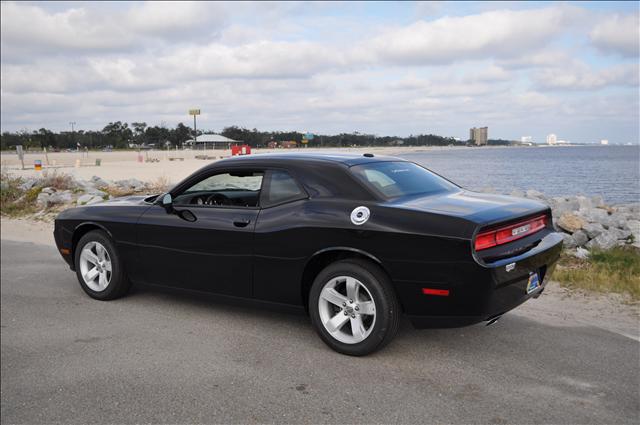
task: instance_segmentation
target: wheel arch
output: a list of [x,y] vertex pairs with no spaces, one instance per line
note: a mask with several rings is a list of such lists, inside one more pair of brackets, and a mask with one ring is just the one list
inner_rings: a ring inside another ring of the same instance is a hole
[[113,237],[111,233],[104,225],[94,222],[83,222],[74,228],[72,239],[72,244],[71,255],[73,266],[73,270],[75,270],[75,252],[77,244],[82,237],[89,232],[95,230],[103,230],[113,241]]
[[315,278],[325,267],[334,262],[347,259],[360,259],[376,264],[390,279],[390,274],[380,259],[373,255],[365,251],[356,248],[342,247],[331,247],[320,250],[313,254],[306,263],[302,274],[301,295],[302,304],[308,313],[308,299],[311,287]]

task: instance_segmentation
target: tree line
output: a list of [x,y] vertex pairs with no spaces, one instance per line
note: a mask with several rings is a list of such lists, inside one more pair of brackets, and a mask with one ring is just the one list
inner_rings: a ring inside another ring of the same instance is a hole
[[[21,145],[26,149],[43,149],[58,150],[82,148],[93,149],[111,148],[116,149],[136,148],[142,146],[152,146],[159,149],[182,147],[185,142],[193,138],[193,130],[181,122],[174,128],[169,128],[164,125],[156,126],[149,126],[144,122],[133,122],[129,125],[125,122],[118,121],[107,124],[102,130],[85,130],[54,132],[45,128],[34,131],[3,132],[0,136],[0,146],[2,150],[15,149],[15,145]],[[316,135],[307,142],[308,147],[390,146],[434,146],[465,145],[470,141],[460,141],[453,138],[429,134],[412,135],[407,137],[386,136],[382,137],[355,132],[332,135]],[[243,142],[255,148],[266,147],[273,142],[295,141],[300,145],[305,137],[305,133],[294,131],[262,131],[234,126],[224,127],[220,134],[231,139]],[[489,140],[489,145],[503,145],[514,143],[507,140]],[[203,134],[213,134],[211,131],[198,131],[198,135]]]

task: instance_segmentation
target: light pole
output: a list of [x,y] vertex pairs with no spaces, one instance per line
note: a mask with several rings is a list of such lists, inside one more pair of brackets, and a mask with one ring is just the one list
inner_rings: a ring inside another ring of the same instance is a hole
[[189,115],[192,115],[194,120],[194,136],[193,140],[194,148],[195,150],[197,137],[196,117],[198,115],[200,115],[200,109],[190,109],[189,111]]

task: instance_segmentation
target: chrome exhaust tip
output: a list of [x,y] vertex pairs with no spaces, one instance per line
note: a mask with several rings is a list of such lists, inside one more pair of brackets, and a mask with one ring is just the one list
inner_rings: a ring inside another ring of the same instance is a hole
[[487,321],[486,326],[489,326],[497,322],[502,316],[503,315],[498,315],[491,318]]

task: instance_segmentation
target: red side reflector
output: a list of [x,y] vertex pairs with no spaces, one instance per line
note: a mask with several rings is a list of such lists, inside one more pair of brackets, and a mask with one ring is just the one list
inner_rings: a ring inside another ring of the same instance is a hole
[[69,249],[61,248],[60,251],[62,254],[66,255],[70,254],[70,250]]
[[422,288],[422,290],[423,294],[428,295],[445,296],[449,296],[449,290],[442,289]]

